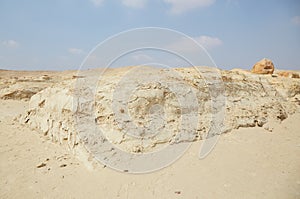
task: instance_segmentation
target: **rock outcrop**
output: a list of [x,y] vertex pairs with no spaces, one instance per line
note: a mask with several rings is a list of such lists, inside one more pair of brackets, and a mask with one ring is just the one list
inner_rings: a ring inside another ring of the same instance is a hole
[[278,76],[290,78],[300,78],[299,74],[295,72],[291,71],[280,71],[276,73]]
[[[83,71],[79,78],[65,80],[44,89],[31,97],[28,111],[19,118],[20,122],[38,130],[43,134],[73,150],[80,146],[94,142],[95,145],[108,140],[119,148],[132,153],[138,153],[155,151],[167,144],[173,143],[190,142],[203,139],[209,136],[229,132],[233,129],[259,126],[271,131],[273,123],[279,123],[295,112],[299,112],[300,86],[300,79],[256,75],[242,70],[224,71],[201,67],[196,68],[158,69],[153,70],[128,68],[107,70],[99,80],[98,71]],[[97,139],[97,135],[87,133],[92,128],[99,128],[104,135],[106,139]],[[210,133],[212,122],[218,118],[218,131]]]
[[254,65],[252,69],[252,73],[259,74],[273,74],[274,70],[274,65],[272,61],[268,59],[265,58],[261,60]]

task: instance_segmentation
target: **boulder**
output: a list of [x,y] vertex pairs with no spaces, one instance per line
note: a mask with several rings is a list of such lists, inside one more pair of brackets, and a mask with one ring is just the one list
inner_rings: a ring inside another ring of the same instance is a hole
[[268,59],[265,58],[261,60],[254,65],[251,72],[257,74],[273,74],[274,70],[274,65],[272,61]]

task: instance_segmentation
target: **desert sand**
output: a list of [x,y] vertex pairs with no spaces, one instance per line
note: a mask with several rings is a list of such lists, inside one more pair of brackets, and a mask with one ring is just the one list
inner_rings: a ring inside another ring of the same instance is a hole
[[[280,71],[273,74],[263,75],[252,74],[247,71],[234,70],[222,72],[222,79],[226,84],[225,89],[227,98],[225,124],[218,141],[216,145],[208,156],[203,159],[199,159],[199,149],[208,133],[202,129],[185,137],[180,137],[179,142],[190,142],[191,146],[180,159],[169,166],[154,172],[142,174],[134,174],[114,170],[89,158],[85,159],[77,154],[82,148],[76,149],[85,143],[77,137],[72,138],[72,121],[67,114],[72,114],[68,104],[70,85],[88,73],[78,74],[74,71],[57,72],[37,71],[33,72],[19,71],[0,71],[1,84],[0,147],[0,198],[273,198],[300,198],[300,136],[299,129],[300,113],[299,94],[300,82],[298,78],[284,77],[277,75]],[[172,138],[163,138],[159,137],[150,144],[143,145],[123,136],[124,141],[114,142],[124,150],[135,149],[130,152],[141,153],[151,151],[153,146],[158,143],[167,144]],[[128,69],[114,69],[107,74],[104,85],[115,85],[109,81],[120,78]],[[44,127],[44,121],[51,119],[57,122],[66,123],[66,134],[62,134],[60,129],[55,130],[54,125]],[[95,122],[107,130],[114,128],[105,124],[113,124],[109,119],[103,120],[100,112]],[[189,76],[189,69],[177,69],[184,74],[188,82],[196,78]],[[109,88],[102,97],[100,91],[97,99],[109,101]],[[141,122],[138,112],[133,108],[132,116]],[[208,114],[209,110],[204,104],[201,114]],[[55,113],[54,109],[59,111],[68,109],[65,115]],[[145,99],[154,99],[159,101],[160,98],[147,95]],[[110,136],[110,141],[118,141],[118,136]],[[52,96],[57,100],[42,101]],[[177,114],[170,114],[174,119],[176,125]],[[196,83],[196,91],[202,83]],[[268,85],[260,86],[262,82],[268,82]],[[136,95],[144,95],[141,89]],[[106,113],[110,111],[98,107]],[[61,100],[58,96],[65,96]],[[53,114],[47,115],[51,110]],[[293,73],[299,74],[299,70]]]

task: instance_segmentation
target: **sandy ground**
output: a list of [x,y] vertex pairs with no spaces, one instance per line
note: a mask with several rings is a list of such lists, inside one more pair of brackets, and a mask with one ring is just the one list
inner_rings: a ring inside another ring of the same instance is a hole
[[[240,129],[221,136],[219,142],[207,158],[199,161],[198,157],[200,142],[195,142],[182,158],[170,166],[157,172],[140,175],[135,175],[117,172],[106,167],[89,170],[77,159],[71,155],[63,147],[51,142],[37,133],[15,122],[12,118],[25,110],[27,102],[8,100],[0,100],[0,107],[1,111],[0,118],[0,198],[190,198],[261,198],[284,199],[300,198],[300,134],[299,129],[300,113],[291,116],[280,125],[275,127],[274,131],[270,133],[261,128]],[[43,167],[37,169],[39,165]]]

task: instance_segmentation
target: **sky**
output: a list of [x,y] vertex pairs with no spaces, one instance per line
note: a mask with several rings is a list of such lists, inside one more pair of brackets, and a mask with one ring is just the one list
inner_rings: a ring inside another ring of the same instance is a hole
[[[263,58],[269,58],[274,62],[275,68],[300,70],[300,0],[266,0],[262,1],[252,0],[42,0],[0,0],[0,69],[27,70],[58,70],[77,69],[83,63],[87,56],[92,57],[90,51],[101,43],[105,42],[96,56],[101,59],[109,59],[118,55],[115,49],[121,49],[125,46],[130,47],[132,43],[136,42],[135,38],[142,43],[143,38],[149,38],[153,34],[151,42],[155,43],[161,47],[174,50],[178,49],[186,55],[190,53],[196,53],[208,54],[216,66],[222,69],[240,68],[249,69],[258,61]],[[150,52],[149,50],[131,53],[128,59],[118,59],[118,65],[131,65],[146,62],[158,62],[163,60],[163,64],[176,65],[177,59],[161,51]],[[161,28],[161,35],[150,31],[137,31],[122,40],[107,39],[126,31],[138,28],[140,30],[145,27],[154,27]],[[196,50],[189,41],[191,40],[199,43],[207,51]],[[154,59],[150,56],[159,56],[160,60]],[[112,44],[115,48],[109,48]]]

